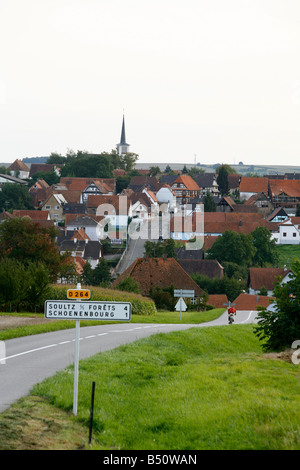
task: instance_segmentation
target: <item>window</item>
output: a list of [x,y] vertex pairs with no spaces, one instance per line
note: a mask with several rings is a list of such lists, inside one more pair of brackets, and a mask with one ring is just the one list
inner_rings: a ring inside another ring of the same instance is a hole
[[294,237],[296,237],[296,233],[294,231],[293,236]]
[[283,237],[286,237],[287,235],[287,233],[285,232],[283,232]]

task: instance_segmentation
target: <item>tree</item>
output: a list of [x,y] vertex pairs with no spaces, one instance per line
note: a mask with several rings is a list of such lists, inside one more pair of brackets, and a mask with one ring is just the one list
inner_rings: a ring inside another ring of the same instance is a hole
[[3,305],[6,310],[9,309],[17,310],[23,307],[30,311],[35,310],[37,305],[39,305],[43,296],[45,296],[50,280],[47,268],[42,263],[30,263],[26,266],[22,263],[14,259],[5,258],[0,264],[0,304]]
[[278,252],[277,252],[275,240],[271,240],[271,234],[269,230],[265,227],[257,227],[252,233],[254,247],[255,247],[256,251],[253,258],[253,263],[259,266],[263,266],[267,264],[271,264],[273,265],[277,263],[279,258]]
[[26,267],[31,263],[43,263],[48,269],[51,280],[56,280],[64,262],[66,256],[61,256],[55,242],[57,232],[54,227],[44,228],[39,225],[28,218],[14,218],[4,221],[0,226],[0,260],[8,258],[22,262]]
[[108,262],[103,258],[101,258],[99,262],[93,271],[92,284],[93,285],[97,286],[101,284],[103,285],[107,285],[111,280],[110,270]]
[[123,279],[117,284],[116,289],[123,291],[132,292],[139,294],[141,293],[138,281],[129,276],[128,276],[124,279]]
[[221,165],[217,170],[218,175],[217,177],[217,181],[219,188],[219,190],[222,196],[227,195],[228,195],[229,191],[229,187],[228,176],[229,172],[225,165]]
[[291,346],[294,341],[300,338],[300,262],[298,259],[290,266],[294,276],[286,283],[281,284],[280,279],[276,284],[273,292],[275,299],[274,308],[270,309],[264,308],[259,309],[257,326],[255,327],[254,331],[261,341],[265,341],[263,347],[267,350],[281,350]]
[[0,193],[0,211],[7,210],[13,211],[15,209],[24,210],[28,209],[29,211],[33,209],[32,197],[29,192],[27,185],[12,184],[6,183],[8,184],[3,184]]
[[104,178],[113,178],[113,167],[112,160],[110,155],[105,153],[99,154],[88,154],[84,152],[78,152],[75,158],[71,153],[69,158],[61,170],[61,176],[64,177],[70,176],[68,177]]
[[151,166],[149,172],[149,176],[154,177],[160,174],[161,172],[160,168],[158,167],[160,166]]
[[216,212],[216,205],[212,195],[208,190],[206,193],[206,194],[203,199],[204,205],[204,212]]
[[251,235],[246,235],[243,233],[240,234],[236,232],[228,230],[224,232],[223,236],[218,237],[213,246],[209,249],[207,253],[209,259],[217,259],[220,263],[227,262],[236,263],[240,265],[250,266],[255,253],[255,248],[253,244],[253,239]]

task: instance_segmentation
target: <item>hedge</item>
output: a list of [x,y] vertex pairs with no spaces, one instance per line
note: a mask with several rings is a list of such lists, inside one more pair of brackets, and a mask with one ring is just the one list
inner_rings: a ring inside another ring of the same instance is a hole
[[[91,298],[88,300],[95,301],[109,301],[130,302],[132,306],[132,314],[139,315],[153,315],[157,313],[156,307],[152,299],[143,296],[139,294],[111,289],[92,286],[82,286],[82,288],[91,290]],[[73,289],[77,287],[73,285],[67,285],[51,285],[48,290],[47,295],[47,299],[43,299],[43,303],[46,300],[67,300],[67,290],[73,288]]]

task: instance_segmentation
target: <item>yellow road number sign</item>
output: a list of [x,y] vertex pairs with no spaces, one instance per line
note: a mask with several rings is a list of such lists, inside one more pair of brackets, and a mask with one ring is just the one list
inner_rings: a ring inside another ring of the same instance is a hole
[[89,299],[90,297],[90,290],[86,289],[68,289],[67,294],[67,298],[70,299]]

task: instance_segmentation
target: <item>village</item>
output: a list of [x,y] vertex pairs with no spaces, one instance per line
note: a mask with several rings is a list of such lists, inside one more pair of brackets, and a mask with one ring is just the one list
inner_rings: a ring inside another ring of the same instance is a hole
[[[230,165],[220,165],[213,174],[193,169],[172,170],[170,166],[163,171],[159,171],[149,165],[148,169],[134,169],[134,176],[123,168],[114,168],[112,178],[100,177],[61,176],[62,164],[34,163],[28,166],[21,159],[16,159],[0,177],[0,185],[26,186],[32,202],[32,209],[1,208],[0,222],[14,218],[28,218],[43,227],[57,227],[56,243],[60,254],[67,254],[76,271],[78,278],[88,281],[84,276],[88,269],[93,270],[102,263],[109,275],[104,281],[114,287],[130,278],[136,283],[138,293],[155,298],[154,293],[158,290],[166,295],[158,296],[157,307],[172,308],[166,299],[169,289],[192,289],[195,293],[192,305],[206,292],[206,304],[211,308],[223,308],[231,304],[242,310],[256,310],[258,305],[266,307],[272,302],[273,287],[279,278],[286,283],[289,279],[290,269],[285,265],[249,262],[243,276],[236,268],[243,260],[232,263],[228,260],[212,259],[213,248],[218,240],[230,231],[248,236],[257,229],[263,227],[272,246],[290,245],[295,246],[300,244],[300,173],[258,176],[244,176],[230,170]],[[126,143],[123,118],[121,141],[116,150],[120,156],[128,154],[129,147]],[[43,179],[34,175],[56,174],[56,182],[50,185]],[[225,170],[225,184],[220,182],[220,174]],[[70,278],[59,278],[58,283],[70,282]],[[229,278],[233,287],[229,287]]]

